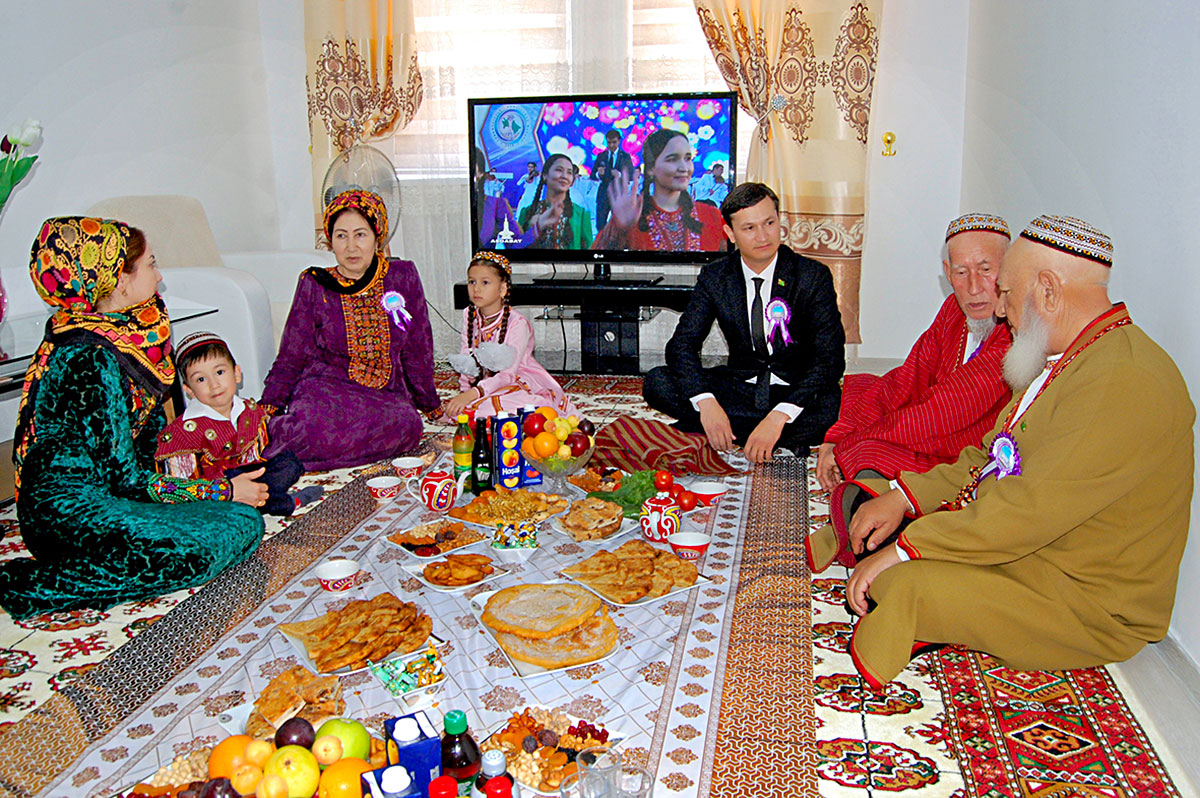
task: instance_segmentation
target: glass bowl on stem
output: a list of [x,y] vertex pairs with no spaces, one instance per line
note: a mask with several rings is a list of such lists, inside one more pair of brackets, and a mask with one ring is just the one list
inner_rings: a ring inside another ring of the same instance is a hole
[[570,496],[577,495],[570,486],[566,479],[584,469],[596,449],[594,444],[577,457],[563,458],[556,454],[543,458],[533,456],[523,452],[523,456],[527,462],[543,475],[542,491],[562,496]]

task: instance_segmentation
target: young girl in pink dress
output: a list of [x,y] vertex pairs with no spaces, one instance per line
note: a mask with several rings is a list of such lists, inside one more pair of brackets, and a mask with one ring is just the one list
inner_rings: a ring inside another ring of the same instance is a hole
[[461,352],[449,357],[451,365],[460,372],[460,392],[444,405],[444,416],[452,422],[461,412],[479,418],[493,416],[502,411],[513,413],[528,405],[553,407],[559,414],[565,416],[579,413],[560,385],[534,357],[535,340],[532,327],[527,318],[510,307],[511,267],[507,259],[498,253],[483,251],[473,256],[468,269],[468,291],[471,303],[464,311]]

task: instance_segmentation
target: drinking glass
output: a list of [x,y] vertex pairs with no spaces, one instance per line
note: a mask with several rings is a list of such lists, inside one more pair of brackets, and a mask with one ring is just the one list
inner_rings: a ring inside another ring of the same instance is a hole
[[632,765],[625,764],[616,768],[609,776],[611,798],[650,798],[653,790],[653,776],[645,769]]
[[559,790],[560,798],[614,798],[606,779],[596,772],[583,770],[569,775],[562,780]]
[[576,760],[577,766],[580,772],[587,772],[596,774],[605,781],[611,783],[613,774],[620,768],[622,760],[620,752],[607,747],[590,747],[580,751]]

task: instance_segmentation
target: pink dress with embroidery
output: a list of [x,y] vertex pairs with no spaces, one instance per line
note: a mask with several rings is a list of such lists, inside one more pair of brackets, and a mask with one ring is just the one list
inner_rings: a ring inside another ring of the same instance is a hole
[[[578,410],[569,399],[560,384],[534,357],[535,340],[531,324],[521,313],[511,309],[508,326],[502,343],[516,351],[516,359],[509,368],[478,381],[473,387],[471,377],[461,374],[459,384],[461,392],[476,386],[483,391],[483,397],[467,405],[466,412],[473,413],[475,418],[494,416],[500,412],[514,413],[527,405],[554,407],[561,415],[578,414]],[[495,341],[500,332],[503,316],[501,312],[491,324],[482,325],[477,313],[473,341],[468,341],[468,308],[463,311],[461,353],[467,354],[484,342]]]

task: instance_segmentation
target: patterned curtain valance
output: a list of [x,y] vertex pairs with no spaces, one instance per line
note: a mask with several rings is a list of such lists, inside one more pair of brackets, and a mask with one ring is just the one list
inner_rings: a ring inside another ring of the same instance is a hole
[[417,113],[422,99],[422,77],[419,69],[411,0],[305,0],[306,85],[314,183],[314,218],[319,240],[324,199],[319,194],[324,175],[334,156],[357,143],[386,139],[407,125]]
[[785,244],[827,264],[833,273],[848,342],[859,342],[858,295],[864,227],[865,165],[871,94],[878,50],[878,16],[883,0],[695,0],[700,24],[727,85],[738,94],[741,107],[761,121],[753,134],[746,172],[748,180],[766,182],[780,195]]

